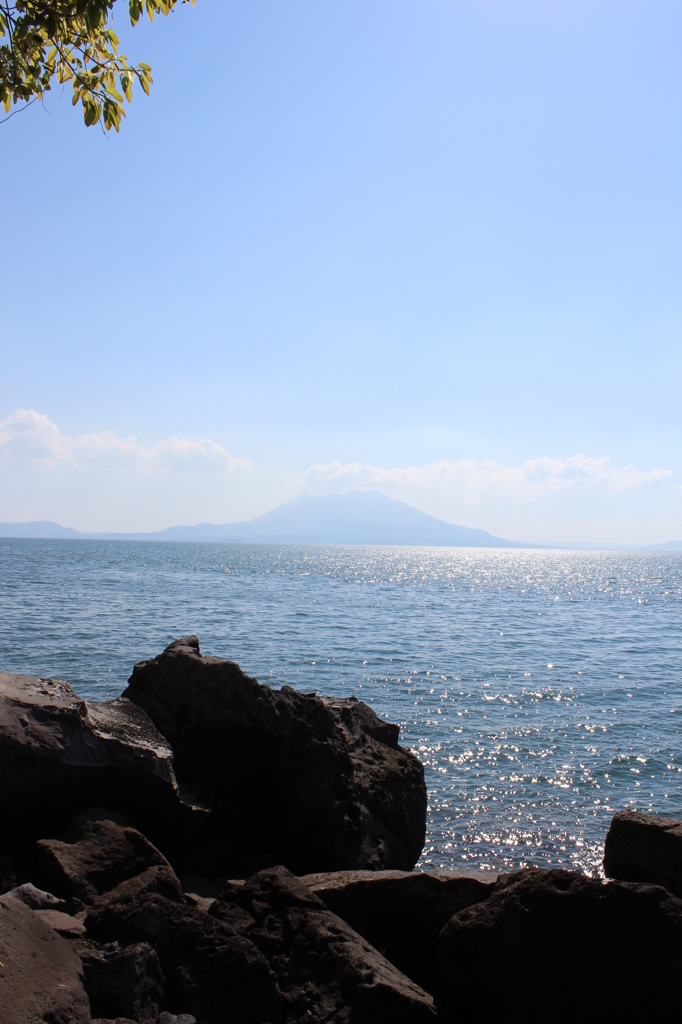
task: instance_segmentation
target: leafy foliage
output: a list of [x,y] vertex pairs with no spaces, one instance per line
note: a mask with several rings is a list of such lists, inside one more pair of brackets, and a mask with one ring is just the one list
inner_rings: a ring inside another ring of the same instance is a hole
[[[86,126],[102,124],[105,129],[115,128],[118,133],[121,118],[125,117],[124,102],[132,100],[132,87],[136,79],[147,96],[152,82],[151,68],[146,64],[131,65],[126,57],[118,52],[119,40],[109,23],[115,0],[0,0],[0,36],[8,41],[0,45],[0,101],[8,112],[12,103],[31,102],[51,89],[53,78],[59,83],[73,82],[73,106],[81,102]],[[151,21],[157,13],[168,15],[178,2],[194,4],[195,0],[129,0],[129,14],[132,25],[136,24],[145,11]]]

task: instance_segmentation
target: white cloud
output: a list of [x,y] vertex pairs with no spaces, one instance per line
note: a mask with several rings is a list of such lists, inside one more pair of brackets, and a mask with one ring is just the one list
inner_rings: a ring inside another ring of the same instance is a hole
[[171,437],[151,446],[141,445],[134,437],[122,438],[111,432],[84,434],[72,437],[61,433],[57,426],[44,415],[34,410],[19,409],[0,424],[0,457],[17,459],[49,465],[67,464],[82,467],[130,467],[145,470],[239,470],[249,466],[249,460],[233,456],[217,442],[205,439],[193,441]]
[[525,461],[518,467],[491,460],[462,459],[458,461],[445,460],[420,467],[397,467],[387,468],[365,464],[336,462],[310,467],[301,482],[312,487],[323,485],[364,487],[377,486],[437,487],[450,488],[454,486],[466,491],[523,492],[530,497],[546,492],[582,489],[602,485],[620,491],[660,482],[673,474],[669,469],[638,470],[631,464],[617,469],[608,456],[592,458],[579,454],[566,459],[552,458],[545,456]]
[[[513,495],[531,499],[552,493],[578,493],[603,488],[618,492],[642,488],[665,480],[673,475],[670,469],[639,470],[630,464],[618,468],[609,456],[591,457],[578,454],[565,459],[542,456],[515,466],[498,461],[473,459],[445,460],[421,466],[401,466],[385,467],[355,462],[334,462],[312,466],[293,484],[296,491],[379,487],[389,491],[422,490],[451,495],[455,491],[468,498]],[[45,415],[33,410],[19,409],[0,425],[0,459],[50,466],[68,465],[83,468],[132,468],[143,472],[164,471],[204,471],[225,472],[245,469],[250,466],[249,460],[233,456],[217,442],[208,439],[190,440],[172,437],[147,447],[132,437],[122,438],[112,431],[71,436],[64,433]]]

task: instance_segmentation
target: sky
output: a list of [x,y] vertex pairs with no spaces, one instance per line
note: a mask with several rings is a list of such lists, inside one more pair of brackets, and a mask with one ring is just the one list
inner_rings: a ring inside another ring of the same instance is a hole
[[375,488],[453,523],[538,543],[648,544],[682,539],[682,7],[674,2],[613,0],[362,0],[203,0],[131,30],[122,0],[113,8],[123,53],[152,65],[154,82],[149,99],[138,88],[119,135],[85,128],[65,89],[0,125],[0,521],[51,520],[83,530],[154,530],[177,524],[246,520],[300,494]]

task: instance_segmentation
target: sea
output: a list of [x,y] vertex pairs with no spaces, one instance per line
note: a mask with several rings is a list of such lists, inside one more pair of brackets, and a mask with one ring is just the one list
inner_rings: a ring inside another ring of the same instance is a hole
[[97,701],[120,695],[135,663],[158,654],[172,639],[196,633],[203,652],[232,660],[264,683],[332,696],[357,695],[385,719],[401,724],[401,741],[424,762],[428,789],[428,821],[420,867],[507,870],[527,865],[572,867],[599,876],[606,832],[613,814],[623,806],[682,819],[682,554],[450,548],[304,546],[0,539],[0,670],[68,680],[78,694]]

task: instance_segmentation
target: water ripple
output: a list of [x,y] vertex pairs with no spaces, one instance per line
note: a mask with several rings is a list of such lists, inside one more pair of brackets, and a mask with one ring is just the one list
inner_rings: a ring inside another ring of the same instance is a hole
[[66,678],[82,695],[99,698],[120,694],[135,662],[158,652],[172,639],[196,631],[205,651],[233,659],[261,680],[334,695],[354,693],[402,727],[402,740],[425,761],[429,791],[427,842],[420,863],[439,866],[462,864],[493,869],[523,865],[574,865],[593,874],[599,871],[606,828],[614,811],[625,805],[682,817],[682,759],[678,750],[682,657],[682,556],[673,554],[605,553],[416,548],[371,548],[0,540],[1,666],[7,670]]

